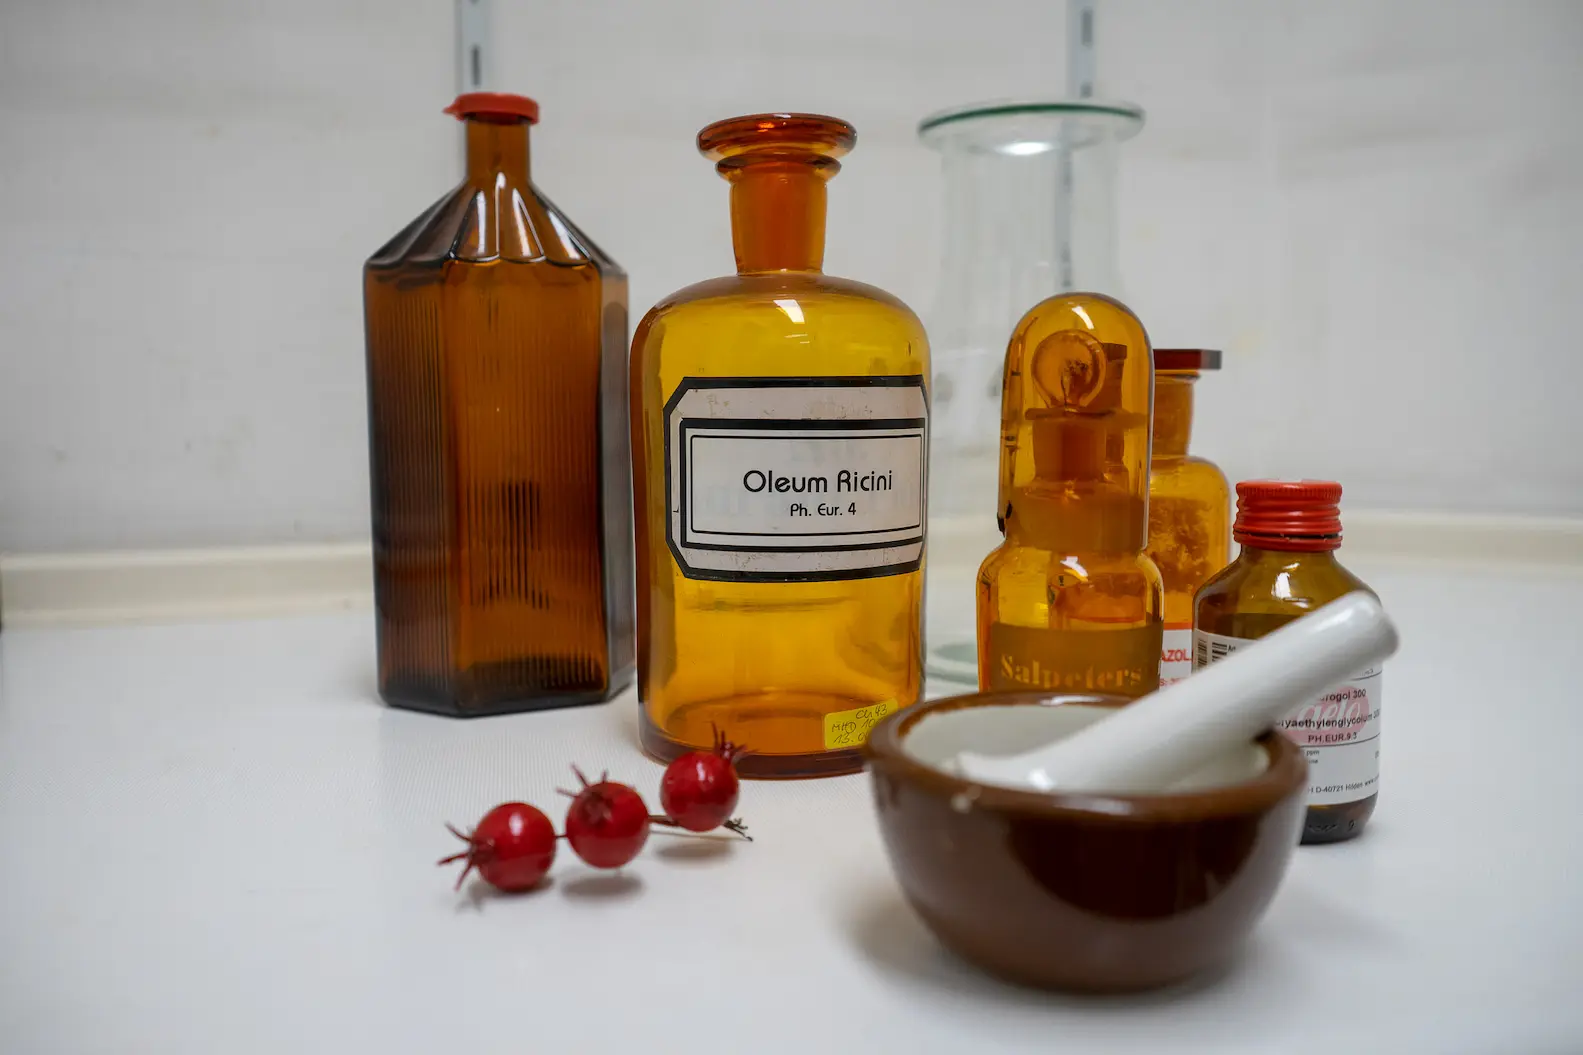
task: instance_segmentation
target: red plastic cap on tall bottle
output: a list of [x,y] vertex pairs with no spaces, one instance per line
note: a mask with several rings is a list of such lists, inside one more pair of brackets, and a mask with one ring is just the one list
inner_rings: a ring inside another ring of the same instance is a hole
[[485,92],[473,92],[460,95],[443,111],[460,119],[476,118],[486,120],[501,121],[526,120],[530,125],[539,121],[539,107],[536,101],[528,97],[509,93]]
[[1339,512],[1342,485],[1333,481],[1305,480],[1297,481],[1253,480],[1237,484],[1237,511],[1232,535],[1238,543],[1258,548],[1303,552],[1315,552],[1340,548],[1342,527]]

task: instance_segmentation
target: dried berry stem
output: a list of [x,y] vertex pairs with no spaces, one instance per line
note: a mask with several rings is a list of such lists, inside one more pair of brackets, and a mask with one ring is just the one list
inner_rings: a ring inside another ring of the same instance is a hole
[[439,860],[436,865],[441,866],[448,865],[460,860],[466,860],[463,872],[458,876],[454,889],[459,891],[467,877],[476,865],[488,857],[489,848],[476,842],[472,834],[464,834],[448,822],[444,825],[452,834],[467,844],[467,849]]
[[[688,831],[677,821],[665,815],[654,814],[650,816],[650,826],[659,826],[656,834],[681,835],[694,835],[706,838],[709,833]],[[754,841],[747,831],[745,823],[739,818],[734,818],[720,825],[747,841]]]

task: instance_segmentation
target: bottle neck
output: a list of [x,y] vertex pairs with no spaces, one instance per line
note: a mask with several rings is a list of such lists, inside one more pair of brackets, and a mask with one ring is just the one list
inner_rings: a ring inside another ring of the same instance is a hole
[[1157,372],[1155,380],[1152,456],[1155,460],[1183,458],[1187,455],[1192,426],[1194,389],[1197,373],[1190,371],[1174,372]]
[[1267,549],[1247,543],[1240,543],[1239,561],[1249,565],[1287,568],[1300,564],[1310,567],[1325,566],[1339,566],[1333,549],[1321,550],[1297,550]]
[[1143,502],[1127,492],[1113,489],[1079,489],[1063,493],[1033,487],[1021,490],[1009,504],[1003,520],[1004,537],[1014,545],[1032,547],[1062,554],[1137,554],[1143,552],[1147,538],[1147,513]]
[[720,173],[730,182],[730,203],[734,249],[738,273],[781,271],[821,271],[823,260],[828,179],[840,168],[834,158],[790,159],[727,159],[719,164]]
[[529,124],[526,120],[494,121],[477,118],[466,120],[466,174],[468,182],[477,185],[492,185],[497,175],[503,173],[509,178],[526,182],[529,176],[529,149],[528,134]]
[[[1116,411],[1094,414],[1034,409],[1028,412],[1028,435],[1032,456],[1032,478],[1025,483],[1008,482],[1009,505],[1004,520],[1008,540],[1067,554],[1090,553],[1141,553],[1146,545],[1148,521],[1144,490],[1131,487],[1131,480],[1146,480],[1147,472],[1142,455],[1144,417]],[[1137,466],[1130,473],[1125,460],[1131,431]]]

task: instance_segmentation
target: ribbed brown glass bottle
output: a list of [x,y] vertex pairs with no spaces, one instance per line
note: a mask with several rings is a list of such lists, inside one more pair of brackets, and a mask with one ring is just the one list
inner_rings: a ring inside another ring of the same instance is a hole
[[379,680],[381,696],[394,705],[455,715],[477,715],[594,702],[629,683],[633,664],[628,432],[623,393],[627,320],[625,273],[531,185],[527,131],[539,114],[536,103],[519,96],[476,93],[459,98],[449,111],[466,121],[466,179],[371,257],[364,273]]

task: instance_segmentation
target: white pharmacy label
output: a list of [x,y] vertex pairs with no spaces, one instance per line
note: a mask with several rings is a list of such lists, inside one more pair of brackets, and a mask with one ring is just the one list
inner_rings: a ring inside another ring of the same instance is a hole
[[919,569],[924,553],[928,438],[928,400],[922,376],[801,378],[684,378],[668,402],[665,411],[667,542],[687,578],[742,582],[842,580],[900,574]]
[[[1356,674],[1304,703],[1275,726],[1304,751],[1309,765],[1309,805],[1335,805],[1355,802],[1375,794],[1378,788],[1382,669],[1378,664]],[[1194,670],[1210,665],[1252,640],[1193,631]]]
[[1192,649],[1193,633],[1191,627],[1175,627],[1168,624],[1162,635],[1162,645],[1159,675],[1159,680],[1161,688],[1184,679],[1191,674],[1193,667]]

